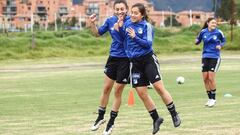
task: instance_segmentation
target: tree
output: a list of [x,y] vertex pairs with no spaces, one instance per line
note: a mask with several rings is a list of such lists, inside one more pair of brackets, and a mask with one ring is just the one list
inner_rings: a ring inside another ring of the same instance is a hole
[[[222,18],[223,20],[228,21],[230,20],[233,14],[233,12],[236,12],[236,4],[235,0],[217,0],[219,3],[213,3],[217,5],[216,8],[216,17]],[[214,2],[216,2],[217,1],[216,0],[214,0]]]
[[78,22],[77,18],[76,17],[72,17],[69,23],[70,25],[70,26],[74,27]]
[[236,17],[237,13],[235,0],[230,0],[230,18],[231,32],[231,43],[233,40],[233,26],[236,25]]
[[240,3],[238,3],[237,6],[237,19],[240,19]]

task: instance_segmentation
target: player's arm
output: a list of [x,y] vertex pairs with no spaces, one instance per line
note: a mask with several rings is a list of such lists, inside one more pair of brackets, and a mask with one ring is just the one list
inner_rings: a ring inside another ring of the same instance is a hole
[[220,50],[225,44],[226,43],[226,39],[221,30],[219,30],[220,34],[219,39],[220,40],[219,45],[216,46],[216,48]]
[[221,47],[225,45],[226,41],[226,39],[222,31],[220,30],[219,29],[220,35],[220,41],[221,41],[220,45]]
[[153,35],[152,37],[153,33],[153,30],[151,25],[147,25],[147,28],[145,28],[143,34],[144,32],[144,34],[143,38],[138,37],[135,33],[134,29],[131,28],[127,30],[129,34],[133,39],[133,40],[143,47],[146,48],[150,48],[152,45],[153,39]]
[[195,40],[195,45],[199,45],[200,44],[202,39],[203,31],[201,31],[198,35],[196,39]]
[[90,27],[92,32],[94,35],[95,36],[97,37],[100,36],[98,30],[98,29],[95,23],[96,23],[96,14],[91,14],[93,15],[89,16],[90,23]]

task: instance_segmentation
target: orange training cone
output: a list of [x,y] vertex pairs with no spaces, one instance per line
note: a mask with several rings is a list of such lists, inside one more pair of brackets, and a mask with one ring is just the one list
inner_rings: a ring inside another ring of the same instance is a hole
[[129,92],[128,102],[128,106],[133,106],[135,102],[134,97],[134,92],[131,88]]

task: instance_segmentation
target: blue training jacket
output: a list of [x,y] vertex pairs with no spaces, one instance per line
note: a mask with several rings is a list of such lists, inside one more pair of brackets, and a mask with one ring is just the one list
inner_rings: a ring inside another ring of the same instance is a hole
[[203,58],[219,58],[220,56],[220,50],[215,48],[217,47],[215,46],[219,45],[224,46],[225,42],[226,42],[226,40],[221,30],[217,29],[217,28],[211,31],[208,30],[208,28],[204,28],[206,29],[202,29],[202,30],[199,34],[196,40],[196,44],[199,44],[202,40],[203,42],[204,47],[203,45],[202,59]]
[[[145,20],[143,20],[140,22],[134,23],[133,21],[132,23],[130,19],[124,23],[123,27],[120,28],[120,32],[123,37],[124,37],[124,46],[128,57],[131,58],[135,58],[146,55],[147,54],[151,52],[153,52],[152,46],[154,33],[152,25]],[[136,35],[134,38],[130,37],[127,31],[127,29],[131,28],[134,29]]]
[[[102,26],[98,28],[98,31],[99,35],[102,35],[108,31],[109,31],[110,34],[112,38],[112,41],[110,51],[110,56],[117,57],[127,57],[126,53],[124,49],[123,42],[123,40],[119,33],[120,32],[115,31],[114,28],[114,24],[118,21],[118,17],[116,16],[111,16],[107,18],[105,22]],[[129,16],[126,16],[124,22],[130,18]]]

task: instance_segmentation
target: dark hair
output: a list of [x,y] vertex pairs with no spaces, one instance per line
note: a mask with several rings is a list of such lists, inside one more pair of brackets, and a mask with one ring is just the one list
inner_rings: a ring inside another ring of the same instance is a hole
[[128,10],[128,5],[126,1],[127,0],[115,0],[113,6],[114,8],[116,4],[118,4],[123,3],[126,7]]
[[208,27],[208,23],[213,20],[215,20],[215,18],[211,17],[207,19],[204,24],[201,30],[207,28]]
[[142,4],[141,3],[137,3],[133,5],[132,8],[137,7],[138,8],[140,12],[143,17],[143,19],[144,19],[149,22],[150,20],[149,16],[148,16],[146,7]]

